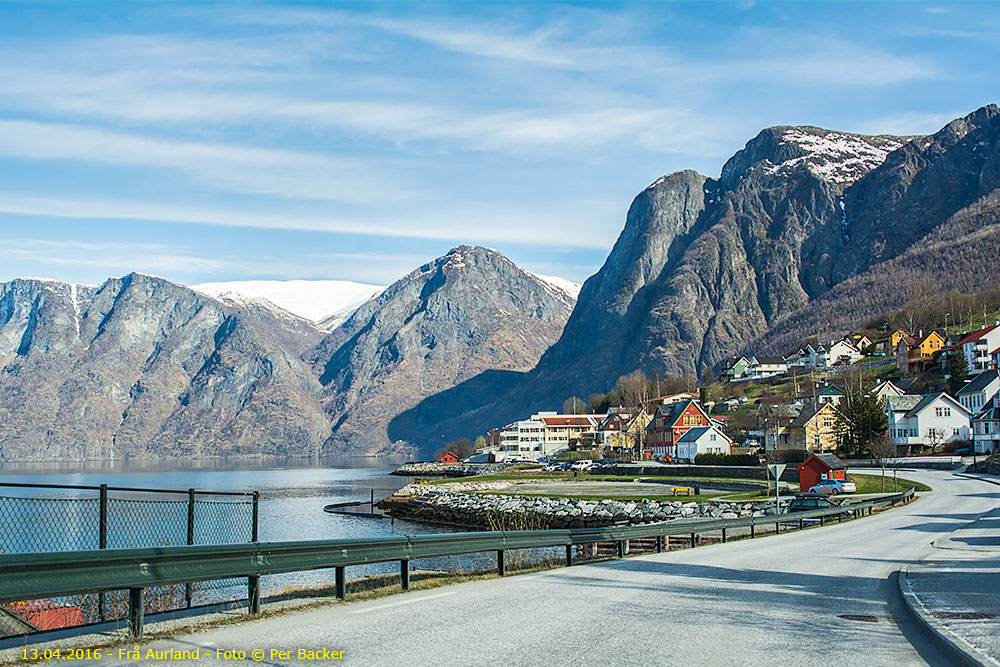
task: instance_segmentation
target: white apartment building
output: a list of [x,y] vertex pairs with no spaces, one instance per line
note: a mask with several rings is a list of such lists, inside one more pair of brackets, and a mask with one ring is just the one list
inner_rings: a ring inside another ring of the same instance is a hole
[[960,403],[973,415],[977,414],[982,411],[990,400],[1000,389],[1000,374],[995,368],[981,372],[957,392],[957,397]]
[[599,426],[608,415],[566,415],[553,412],[539,412],[526,420],[519,421],[504,427],[501,436],[501,449],[510,455],[518,455],[533,459],[550,456],[568,448],[574,442],[583,439],[597,439]]
[[994,325],[981,329],[962,338],[957,344],[965,355],[970,373],[974,373],[989,369],[993,364],[992,353],[1000,347],[1000,321]]
[[993,452],[1000,451],[1000,392],[993,395],[992,399],[973,419],[973,439],[975,452],[988,454]]

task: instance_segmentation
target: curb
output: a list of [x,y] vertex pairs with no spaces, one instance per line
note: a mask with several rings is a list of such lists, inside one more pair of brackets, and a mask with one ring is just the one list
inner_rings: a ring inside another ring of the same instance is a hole
[[909,566],[903,566],[897,574],[897,583],[904,605],[912,618],[922,629],[935,646],[956,664],[965,667],[995,667],[996,663],[988,658],[986,663],[977,655],[978,651],[967,642],[948,630],[938,625],[931,615],[926,612],[918,597],[910,589],[908,578],[909,574]]

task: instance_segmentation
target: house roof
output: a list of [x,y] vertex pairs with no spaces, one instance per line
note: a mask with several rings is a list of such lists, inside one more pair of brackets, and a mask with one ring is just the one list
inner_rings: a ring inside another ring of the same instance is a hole
[[685,432],[677,441],[677,444],[696,441],[705,434],[712,430],[713,427],[707,426],[702,426],[700,427],[694,427]]
[[969,395],[982,392],[986,390],[990,384],[996,381],[1000,378],[1000,374],[996,369],[984,371],[976,376],[961,389],[957,393],[958,396]]
[[544,416],[540,419],[547,426],[578,426],[589,427],[596,426],[599,418],[603,418],[605,415],[576,415],[572,416]]
[[796,468],[796,470],[801,470],[813,459],[818,460],[826,465],[830,470],[839,470],[847,468],[846,464],[836,456],[832,454],[817,453],[812,455]]
[[[688,399],[688,400],[657,406],[657,411],[664,416],[664,426],[669,428],[674,426],[688,408],[692,405],[708,420],[711,421],[710,417],[706,414],[703,408],[694,400]],[[651,420],[648,428],[653,428],[655,421]]]
[[763,365],[785,365],[785,358],[778,356],[767,357],[761,356],[755,356],[754,359],[758,364]]
[[909,389],[916,380],[915,376],[910,378],[901,378],[895,381],[894,382],[895,386],[905,392],[908,388]]
[[901,394],[903,391],[890,380],[884,380],[877,384],[869,393],[873,395],[877,394],[884,390],[893,390],[897,391]]
[[972,342],[981,338],[999,327],[996,325],[983,328],[977,331],[971,333],[959,340],[957,344],[962,345],[968,342]]
[[921,403],[924,397],[920,395],[903,395],[895,396],[886,396],[888,410],[894,412],[909,411]]
[[[913,417],[919,414],[935,401],[941,397],[949,401],[958,408],[968,413],[965,407],[963,406],[948,394],[944,392],[925,395],[922,396],[918,395],[912,397],[921,399],[917,404],[907,411],[905,417]],[[889,400],[894,402],[901,398],[907,398],[904,396],[898,397],[890,397]]]
[[835,409],[827,403],[815,409],[804,409],[790,422],[789,426],[804,426],[822,411],[827,409],[831,410]]

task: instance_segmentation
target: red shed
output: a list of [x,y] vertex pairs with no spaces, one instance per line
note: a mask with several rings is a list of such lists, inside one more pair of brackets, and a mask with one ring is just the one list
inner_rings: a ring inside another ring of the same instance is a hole
[[846,479],[847,466],[843,461],[833,454],[813,454],[796,468],[800,476],[800,491],[807,491],[824,479]]
[[439,457],[439,462],[447,464],[456,463],[459,461],[457,456],[450,452],[446,452]]

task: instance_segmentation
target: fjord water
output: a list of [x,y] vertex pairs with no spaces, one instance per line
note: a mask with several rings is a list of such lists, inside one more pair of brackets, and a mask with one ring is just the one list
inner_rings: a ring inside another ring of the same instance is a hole
[[[263,542],[358,538],[417,534],[447,530],[420,524],[327,514],[322,510],[325,505],[353,500],[369,500],[372,488],[377,498],[384,497],[411,480],[388,474],[403,461],[339,457],[307,460],[241,461],[191,461],[185,462],[147,461],[127,463],[7,464],[0,467],[0,482],[22,484],[101,485],[123,487],[235,492],[260,491],[259,522],[259,540]],[[264,595],[276,594],[288,588],[331,584],[333,572],[322,570],[264,577]],[[82,494],[44,489],[0,487],[0,497],[64,497]],[[398,563],[380,563],[348,568],[348,578],[379,573],[398,572]],[[453,559],[425,559],[416,564],[419,568],[450,569],[471,567],[474,563],[467,558],[460,564]],[[27,525],[2,526],[5,531],[31,531],[34,527]],[[82,528],[67,526],[68,531],[79,532]]]

